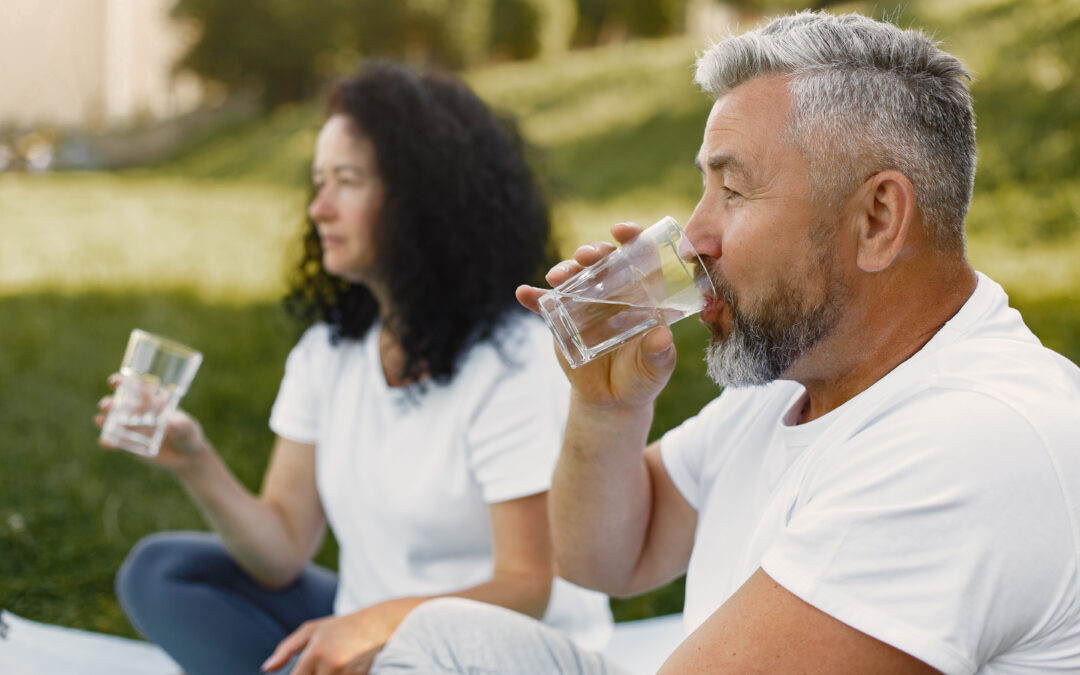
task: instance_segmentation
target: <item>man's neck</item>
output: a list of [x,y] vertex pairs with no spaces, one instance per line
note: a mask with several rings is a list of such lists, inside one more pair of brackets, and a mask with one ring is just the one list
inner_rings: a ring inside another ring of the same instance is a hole
[[865,287],[856,291],[854,297],[867,299],[852,303],[835,333],[812,350],[793,370],[790,377],[804,385],[809,393],[809,406],[800,422],[811,421],[835,409],[868,388],[923,348],[962,307],[974,292],[977,282],[977,275],[967,262],[960,260],[947,264],[927,265],[888,277],[867,277]]

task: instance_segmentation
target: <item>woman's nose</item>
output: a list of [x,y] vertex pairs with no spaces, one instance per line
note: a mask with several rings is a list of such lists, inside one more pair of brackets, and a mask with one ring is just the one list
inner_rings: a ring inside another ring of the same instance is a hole
[[324,221],[332,217],[333,213],[333,205],[326,193],[326,187],[319,190],[309,205],[308,210],[309,217],[314,221]]

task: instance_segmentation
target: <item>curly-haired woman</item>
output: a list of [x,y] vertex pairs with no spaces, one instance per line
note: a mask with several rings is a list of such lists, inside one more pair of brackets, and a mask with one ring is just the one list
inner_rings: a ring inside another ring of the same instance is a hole
[[[568,391],[542,322],[518,307],[513,291],[521,283],[538,279],[551,260],[547,211],[510,122],[498,118],[465,86],[447,76],[416,73],[392,63],[376,63],[332,88],[326,121],[316,141],[304,255],[287,306],[310,326],[290,354],[269,424],[278,436],[260,495],[252,495],[233,477],[191,417],[177,412],[156,461],[172,469],[205,513],[216,534],[176,533],[154,535],[137,544],[117,576],[118,594],[134,625],[192,674],[278,669],[292,660],[295,672],[363,672],[408,611],[430,597],[454,595],[498,604],[545,620],[597,648],[611,631],[606,597],[553,578],[545,499],[565,417]],[[338,576],[310,564],[328,523],[340,545]]]

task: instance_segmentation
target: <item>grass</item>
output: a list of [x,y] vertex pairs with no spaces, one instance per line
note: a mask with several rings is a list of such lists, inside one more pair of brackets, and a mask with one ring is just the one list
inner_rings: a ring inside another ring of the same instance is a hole
[[[204,529],[201,518],[174,479],[130,456],[98,450],[91,418],[132,326],[160,332],[203,349],[206,359],[186,402],[245,485],[257,489],[272,438],[266,422],[287,353],[299,333],[278,307],[285,272],[296,251],[306,172],[318,109],[310,105],[285,108],[257,123],[233,128],[157,168],[119,173],[0,177],[0,425],[0,606],[33,619],[122,635],[133,635],[112,596],[112,575],[133,543],[148,533],[166,529]],[[912,4],[974,70],[981,162],[969,224],[969,258],[1003,285],[1044,343],[1080,363],[1080,147],[1080,107],[1075,36],[1080,4],[1071,0],[968,0],[964,3]],[[561,61],[502,65],[467,74],[484,98],[519,116],[550,185],[563,248],[607,235],[607,225],[625,218],[647,223],[669,213],[684,222],[695,204],[701,183],[692,164],[709,104],[689,82],[696,41],[674,38],[572,54]],[[717,393],[702,371],[704,329],[692,319],[675,325],[680,365],[657,405],[652,437],[681,422]],[[619,619],[675,612],[681,607],[681,580],[645,596],[612,603]],[[333,566],[333,541],[321,550],[319,561]],[[1011,44],[1007,60],[995,45]]]

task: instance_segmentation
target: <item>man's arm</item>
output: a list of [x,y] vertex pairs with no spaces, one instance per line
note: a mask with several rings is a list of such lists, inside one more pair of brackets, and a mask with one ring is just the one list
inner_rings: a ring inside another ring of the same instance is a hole
[[[676,361],[671,331],[659,326],[610,353],[573,370],[559,357],[573,390],[563,445],[549,496],[553,546],[560,575],[576,583],[615,595],[635,594],[662,583],[687,569],[697,514],[683,498],[665,472],[657,444],[645,450],[655,399],[668,381]],[[578,248],[572,261],[564,261],[550,271],[546,280],[554,286],[613,251],[612,244],[599,242]],[[516,294],[521,304],[535,311],[543,290],[522,285]],[[611,229],[617,240],[624,243],[642,231],[635,225],[622,224]]]
[[555,471],[551,494],[552,540],[560,574],[575,583],[616,596],[634,595],[663,584],[686,570],[692,548],[697,513],[681,495],[668,475],[661,460],[659,443],[652,444],[643,452],[639,449],[603,451],[570,431],[568,424],[568,438]]
[[759,568],[743,586],[680,645],[660,670],[660,674],[786,673],[793,672],[812,674],[875,673],[918,674],[938,672],[927,664],[839,621],[802,600],[781,586]]

